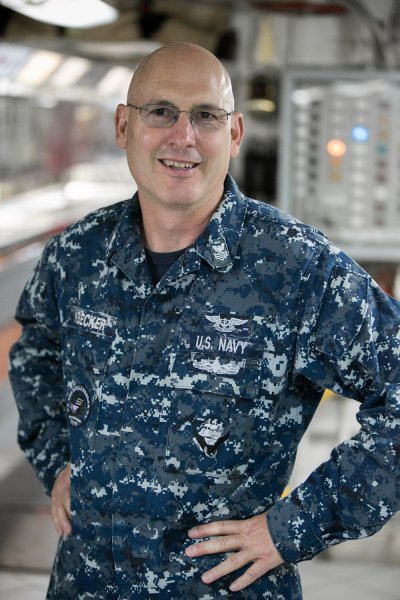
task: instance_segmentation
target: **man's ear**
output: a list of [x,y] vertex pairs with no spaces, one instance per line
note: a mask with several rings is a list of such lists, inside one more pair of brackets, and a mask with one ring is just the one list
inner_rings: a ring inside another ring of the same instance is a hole
[[234,113],[232,116],[231,139],[231,150],[230,154],[231,158],[238,156],[240,149],[241,144],[244,134],[245,130],[244,125],[244,121],[242,113]]
[[127,139],[127,128],[128,124],[127,117],[127,106],[123,104],[119,104],[116,110],[114,120],[115,129],[116,141],[117,146],[121,149],[126,149]]

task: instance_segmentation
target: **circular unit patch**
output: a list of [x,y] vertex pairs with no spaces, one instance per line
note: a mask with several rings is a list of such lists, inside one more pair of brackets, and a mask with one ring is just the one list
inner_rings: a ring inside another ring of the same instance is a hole
[[86,422],[89,416],[91,408],[91,403],[90,396],[86,388],[80,385],[75,385],[70,391],[67,397],[67,417],[69,422],[72,427],[80,427]]

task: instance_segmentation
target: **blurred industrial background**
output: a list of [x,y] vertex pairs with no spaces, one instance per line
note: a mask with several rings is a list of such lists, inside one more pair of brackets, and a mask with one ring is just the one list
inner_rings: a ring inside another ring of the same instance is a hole
[[[113,117],[117,102],[124,102],[133,68],[144,55],[163,44],[180,40],[198,43],[215,53],[225,64],[232,77],[238,110],[245,115],[246,136],[240,157],[233,161],[231,171],[245,193],[276,206],[318,227],[366,268],[388,293],[400,299],[400,0],[312,0],[295,2],[244,0],[0,0],[0,591],[1,600],[43,600],[56,542],[49,515],[49,503],[16,445],[17,418],[7,378],[7,353],[19,331],[12,319],[17,298],[48,237],[96,207],[127,198],[136,190],[121,152],[114,144]],[[395,517],[379,534],[361,542],[343,544],[302,567],[305,600],[342,598],[346,600],[400,600],[400,519]],[[357,430],[354,402],[326,394],[311,428],[303,440],[290,487],[301,481],[317,464],[329,456],[331,447]]]

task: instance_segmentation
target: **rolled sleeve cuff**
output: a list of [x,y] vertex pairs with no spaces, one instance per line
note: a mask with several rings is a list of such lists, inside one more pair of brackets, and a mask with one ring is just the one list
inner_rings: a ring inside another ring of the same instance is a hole
[[275,545],[285,562],[294,563],[310,559],[325,549],[325,547],[315,533],[312,526],[310,519],[301,506],[294,502],[294,498],[286,498],[281,500],[270,509],[267,514],[268,526]]

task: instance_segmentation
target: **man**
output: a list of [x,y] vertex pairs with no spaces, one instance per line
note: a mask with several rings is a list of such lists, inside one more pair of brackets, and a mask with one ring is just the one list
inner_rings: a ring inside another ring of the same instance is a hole
[[[243,116],[234,110],[230,79],[219,61],[207,51],[192,44],[176,44],[158,50],[142,61],[133,75],[126,105],[118,105],[115,120],[117,145],[124,150],[139,193],[131,200],[95,212],[51,240],[19,303],[17,317],[24,326],[23,335],[12,351],[11,376],[21,415],[19,441],[52,499],[52,518],[61,537],[48,594],[48,599],[210,599],[234,596],[246,599],[298,600],[302,597],[296,564],[341,541],[373,535],[399,508],[400,356],[399,304],[385,294],[351,259],[332,246],[322,234],[271,207],[242,196],[227,172],[230,159],[238,154],[244,133]],[[326,387],[359,401],[360,433],[333,450],[332,457],[286,498],[281,498],[292,468],[298,445]]]

